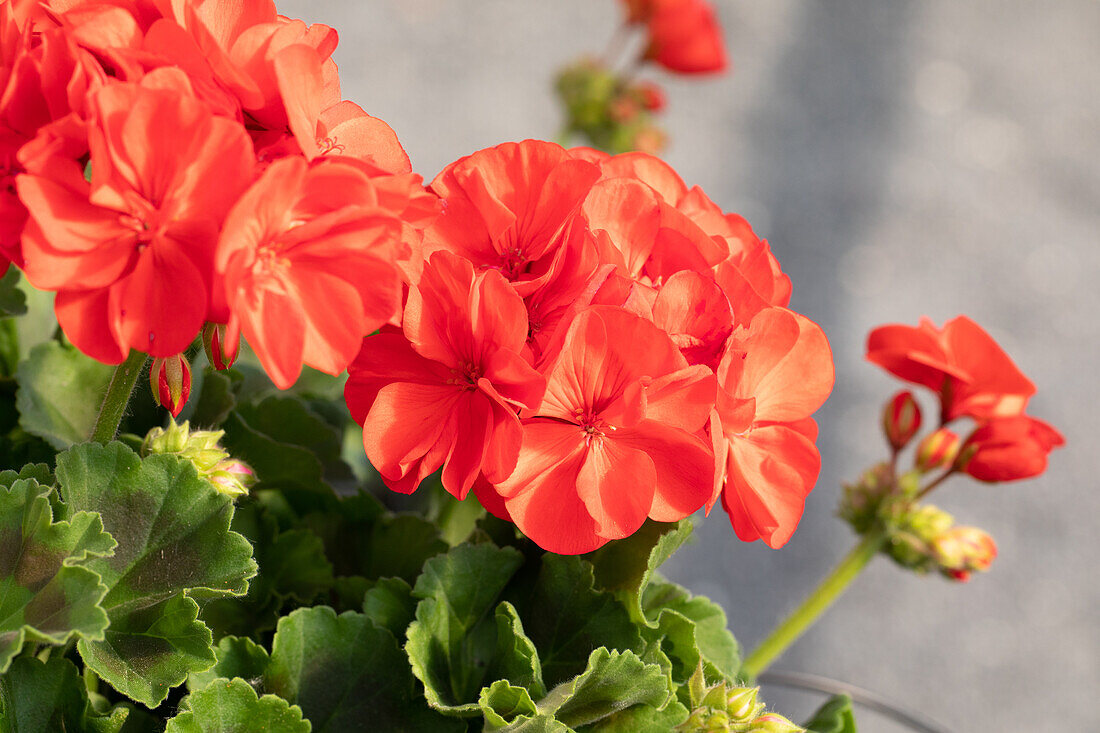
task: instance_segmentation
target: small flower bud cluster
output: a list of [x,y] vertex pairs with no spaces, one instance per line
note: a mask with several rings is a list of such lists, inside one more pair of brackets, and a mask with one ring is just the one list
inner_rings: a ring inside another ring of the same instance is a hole
[[765,712],[765,704],[759,700],[759,688],[737,687],[722,683],[707,688],[701,664],[689,681],[692,709],[688,719],[673,730],[679,733],[804,733],[804,729],[779,714]]
[[969,581],[972,572],[988,570],[997,554],[996,544],[989,534],[978,528],[955,525],[952,515],[932,505],[914,506],[900,519],[885,550],[896,563],[919,572],[937,571],[951,579],[962,582]]
[[838,515],[850,524],[858,534],[863,535],[882,522],[893,524],[905,510],[919,489],[919,474],[911,471],[896,477],[888,464],[882,463],[869,468],[856,483],[845,485]]
[[585,136],[593,146],[611,153],[638,151],[654,154],[665,148],[666,134],[654,121],[654,115],[662,110],[666,103],[663,89],[651,82],[631,82],[617,75],[598,61],[586,59],[562,70],[557,79],[556,89],[565,111],[568,131]]
[[231,456],[220,444],[224,431],[191,430],[188,421],[177,424],[173,419],[167,428],[155,428],[148,433],[142,444],[142,455],[147,456],[155,454],[174,454],[191,461],[200,476],[212,484],[217,491],[233,498],[246,494],[256,480],[253,470],[244,462]]

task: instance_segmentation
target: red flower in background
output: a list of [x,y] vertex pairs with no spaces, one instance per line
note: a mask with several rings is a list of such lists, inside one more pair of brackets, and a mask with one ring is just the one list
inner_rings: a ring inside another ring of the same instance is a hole
[[1026,415],[994,417],[978,427],[966,440],[960,452],[959,462],[964,472],[981,481],[992,482],[1014,481],[1037,476],[1046,470],[1049,452],[1066,444],[1063,436],[1049,424]]
[[91,182],[86,182],[82,165],[62,155],[47,159],[35,173],[18,176],[19,197],[27,204],[31,216],[22,239],[26,275],[35,287],[57,291],[56,308],[58,319],[69,338],[84,352],[105,363],[120,363],[131,348],[164,358],[187,349],[209,312],[214,249],[225,213],[251,180],[254,161],[250,142],[241,125],[215,115],[194,96],[184,73],[164,68],[148,75],[139,84],[113,83],[90,94],[91,124],[89,135]]
[[671,71],[688,74],[700,74],[721,72],[727,68],[727,61],[724,40],[713,6],[706,0],[650,0],[645,18],[648,34],[648,44],[647,57]]
[[[412,250],[402,237],[401,210],[384,208],[373,181],[381,175],[352,159],[323,159],[310,166],[302,157],[277,160],[238,202],[226,220],[219,243],[216,266],[224,281],[227,313],[216,315],[230,324],[229,343],[238,325],[276,385],[285,390],[295,382],[304,363],[331,374],[342,373],[360,350],[363,337],[400,315],[403,278],[397,263],[412,258]],[[410,176],[408,198],[420,196]]]
[[443,465],[442,480],[444,487],[461,500],[482,472],[489,481],[503,481],[514,470],[523,435],[517,409],[539,404],[546,382],[521,356],[528,332],[523,302],[497,271],[476,272],[469,262],[446,252],[437,252],[426,264],[420,284],[411,290],[404,314],[403,333],[387,332],[363,340],[363,349],[350,367],[345,396],[353,417],[364,427],[365,452],[391,489],[411,494],[424,478]]
[[690,367],[665,334],[644,319],[616,307],[596,306],[583,312],[572,321],[559,354],[547,368],[547,390],[541,404],[524,419],[522,444],[515,472],[496,487],[516,525],[544,549],[569,555],[591,551],[610,540],[630,536],[649,516],[659,521],[675,521],[697,510],[707,500],[714,459],[706,443],[699,436],[713,403],[714,379],[706,367]]
[[923,318],[917,327],[894,324],[878,327],[870,333],[867,343],[867,359],[906,381],[926,386],[940,395],[943,422],[963,416],[984,419],[994,416],[1020,414],[1036,389],[991,337],[973,321],[964,316],[959,316],[938,329],[929,319]]

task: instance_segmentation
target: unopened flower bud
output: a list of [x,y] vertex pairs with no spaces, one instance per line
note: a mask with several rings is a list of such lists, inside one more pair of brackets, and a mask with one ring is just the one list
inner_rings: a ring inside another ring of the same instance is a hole
[[635,88],[636,93],[640,99],[643,106],[646,110],[653,112],[659,112],[665,108],[667,101],[666,95],[660,86],[652,82],[641,82]]
[[245,494],[256,481],[255,473],[246,463],[231,456],[219,443],[225,431],[191,430],[188,420],[177,424],[173,419],[166,428],[153,428],[142,442],[142,455],[172,454],[188,460],[194,465],[199,476],[209,481],[218,492],[233,497]]
[[885,406],[883,412],[883,429],[889,443],[895,451],[903,449],[913,438],[917,433],[921,425],[921,411],[911,391],[903,391],[896,394]]
[[616,97],[610,101],[608,111],[608,115],[612,121],[621,124],[633,121],[638,115],[640,111],[639,103],[636,99],[629,95],[624,94]]
[[955,433],[945,428],[940,428],[924,438],[918,446],[916,458],[916,467],[922,472],[928,472],[938,468],[951,466],[955,461],[958,455],[960,446],[960,439]]
[[964,582],[969,579],[970,572],[988,570],[997,555],[997,547],[992,537],[982,530],[974,527],[958,526],[950,529],[934,538],[931,543],[933,553],[942,571],[950,577]]
[[754,688],[735,688],[728,691],[726,695],[726,710],[733,722],[740,723],[750,722],[763,711],[764,705],[758,701],[759,687]]
[[247,494],[249,489],[256,481],[255,473],[248,465],[238,459],[228,459],[215,465],[206,477],[217,489],[221,493],[231,496],[238,496]]
[[634,134],[634,143],[633,148],[639,152],[655,155],[659,153],[666,147],[668,139],[666,133],[659,127],[648,125],[637,130]]
[[189,397],[191,386],[191,371],[190,366],[182,353],[166,358],[154,358],[150,370],[150,384],[155,400],[169,411],[173,417],[178,416]]
[[228,325],[209,322],[203,327],[202,336],[204,348],[209,363],[214,369],[219,371],[229,369],[236,360],[239,349],[239,331],[233,338],[229,338]]
[[805,733],[805,729],[795,724],[783,716],[774,713],[770,713],[759,717],[753,722],[752,727],[748,729],[751,733]]

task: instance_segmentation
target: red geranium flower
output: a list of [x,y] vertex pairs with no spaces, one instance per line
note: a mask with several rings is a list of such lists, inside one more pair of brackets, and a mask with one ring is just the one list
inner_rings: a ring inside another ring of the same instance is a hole
[[1046,470],[1049,452],[1065,444],[1063,436],[1049,424],[1026,415],[995,417],[982,424],[968,437],[960,451],[960,463],[964,472],[982,481],[991,482],[1013,481],[1037,476]]
[[1022,412],[1035,388],[991,337],[973,321],[960,315],[939,329],[928,319],[923,317],[917,327],[895,324],[882,326],[873,330],[868,337],[866,358],[904,380],[926,386],[940,394],[942,419],[945,423],[961,416],[970,416],[980,420],[999,415],[1014,415]]
[[725,473],[725,486],[721,493],[722,503],[739,538],[745,541],[761,539],[770,547],[779,548],[791,537],[802,515],[805,499],[815,484],[820,468],[820,456],[815,444],[818,429],[810,416],[828,398],[835,378],[830,348],[822,330],[808,319],[785,309],[769,308],[755,316],[748,328],[739,328],[730,339],[718,370],[719,389],[715,416],[711,428],[716,454],[720,461],[719,478]]
[[565,254],[563,244],[568,227],[592,185],[600,176],[596,165],[575,158],[567,151],[554,143],[527,140],[520,143],[507,143],[477,152],[450,164],[431,184],[431,189],[444,200],[444,213],[425,234],[425,251],[446,250],[462,256],[480,270],[494,269],[500,272],[523,297],[529,295],[544,285],[555,270],[554,263]]
[[646,20],[649,37],[647,56],[671,71],[692,74],[713,73],[725,70],[727,63],[724,40],[713,6],[705,0],[650,0]]
[[523,301],[496,270],[476,273],[470,263],[447,252],[436,252],[426,265],[419,285],[411,289],[404,314],[403,334],[387,332],[368,338],[350,370],[345,395],[351,414],[363,426],[366,454],[391,489],[411,494],[424,478],[443,465],[442,486],[462,500],[481,473],[492,482],[503,481],[515,467],[522,436],[517,408],[537,406],[546,383],[521,355],[528,334]]
[[566,334],[560,351],[547,370],[547,390],[541,404],[524,420],[523,442],[515,472],[496,487],[516,525],[542,548],[567,555],[588,552],[612,540],[631,535],[649,517],[659,521],[675,521],[697,510],[707,499],[713,468],[713,454],[697,434],[705,424],[714,399],[714,376],[705,366],[690,367],[666,334],[642,318],[615,307],[595,306],[575,317]]
[[200,329],[209,310],[214,249],[225,213],[250,181],[254,163],[252,147],[241,125],[215,115],[192,94],[187,78],[176,69],[161,69],[146,76],[139,84],[115,82],[90,94],[91,126],[89,135],[91,183],[86,182],[82,165],[61,155],[48,162],[34,175],[19,175],[18,192],[31,214],[22,239],[27,278],[38,288],[57,291],[56,312],[63,330],[82,351],[105,363],[119,363],[132,348],[160,357],[172,356],[186,349]]
[[219,243],[216,266],[224,279],[230,329],[227,340],[233,342],[238,324],[276,386],[284,390],[296,381],[304,363],[331,374],[341,374],[358,352],[365,336],[400,314],[403,277],[396,263],[411,258],[410,247],[402,238],[401,212],[382,208],[370,169],[352,159],[323,159],[310,166],[302,157],[277,160],[242,197],[228,216]]

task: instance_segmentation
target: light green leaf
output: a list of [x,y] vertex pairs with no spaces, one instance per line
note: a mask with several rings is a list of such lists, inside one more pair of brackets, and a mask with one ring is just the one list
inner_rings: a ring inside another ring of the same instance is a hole
[[75,635],[91,639],[103,639],[109,618],[101,603],[108,590],[97,573],[85,566],[92,557],[112,554],[116,542],[105,532],[99,515],[93,512],[75,512],[69,521],[53,522],[53,511],[47,496],[50,490],[31,479],[16,479],[9,488],[0,487],[0,672],[4,671],[27,639],[58,645],[64,644]]
[[102,400],[113,371],[111,366],[102,364],[82,354],[74,347],[49,341],[32,348],[28,358],[19,365],[17,372],[19,387],[17,394],[17,407],[20,414],[20,424],[27,432],[45,439],[57,449],[64,449],[74,444],[88,440],[94,426]]
[[741,662],[739,645],[728,629],[726,616],[721,607],[702,596],[693,596],[681,586],[664,581],[650,583],[644,594],[643,607],[647,617],[657,628],[658,633],[664,636],[662,646],[674,663],[673,678],[680,685],[687,680],[701,661],[705,663],[708,676],[712,679],[723,678],[731,682],[737,677]]
[[171,455],[154,455],[143,460],[120,442],[107,445],[84,444],[58,456],[57,477],[63,498],[73,511],[101,507],[104,527],[119,541],[116,553],[110,559],[92,558],[85,565],[99,574],[110,590],[102,603],[112,623],[103,642],[80,641],[78,648],[87,665],[119,691],[153,708],[166,697],[170,688],[182,683],[190,673],[206,670],[215,663],[210,630],[197,619],[198,600],[245,593],[256,568],[247,539],[229,529],[234,504],[199,477],[191,462]]
[[489,733],[574,733],[572,729],[559,722],[552,715],[540,714],[526,688],[511,685],[505,680],[500,680],[482,689],[479,701],[485,720],[485,730]]
[[857,728],[852,707],[852,699],[847,695],[837,695],[832,698],[816,711],[811,720],[803,725],[810,733],[857,733]]
[[497,632],[497,645],[494,663],[487,677],[489,679],[506,680],[514,684],[528,689],[534,697],[541,698],[546,692],[542,677],[542,670],[537,651],[533,643],[525,634],[522,623],[516,610],[509,602],[503,601],[496,607],[495,617]]
[[653,625],[643,612],[640,599],[657,568],[691,537],[692,523],[689,517],[677,523],[661,523],[648,521],[634,534],[624,539],[611,542],[587,556],[594,566],[595,580],[598,587],[614,592],[622,599],[636,624]]
[[479,714],[477,701],[487,669],[492,664],[497,643],[496,623],[492,613],[501,592],[522,563],[522,555],[512,548],[499,548],[487,545],[461,545],[427,562],[412,594],[421,600],[416,609],[416,620],[408,629],[406,650],[414,673],[424,684],[426,698],[432,707],[453,715],[470,716]]
[[668,733],[687,720],[690,710],[678,701],[672,700],[663,710],[646,705],[637,705],[611,715],[589,726],[582,727],[577,733]]
[[193,673],[188,677],[187,684],[189,691],[194,692],[205,687],[217,678],[241,678],[250,682],[261,679],[269,663],[269,655],[265,649],[248,638],[226,636],[221,639],[215,649],[217,663],[207,671]]
[[412,587],[401,578],[386,578],[379,581],[364,593],[363,610],[366,616],[379,627],[387,629],[398,639],[404,639],[408,627],[415,618],[416,600],[412,597]]
[[179,714],[168,721],[165,733],[308,733],[311,729],[310,723],[302,719],[302,710],[277,696],[269,694],[258,696],[255,690],[243,679],[218,678],[198,692],[193,692],[182,701]]
[[264,677],[265,689],[300,707],[316,733],[361,730],[364,722],[369,720],[373,730],[433,733],[455,733],[466,730],[462,721],[445,718],[430,710],[416,687],[404,653],[390,632],[373,624],[365,615],[349,611],[338,616],[328,606],[297,609],[279,621],[273,644],[271,659]]
[[635,705],[645,705],[659,709],[669,701],[671,693],[668,689],[664,673],[659,666],[645,663],[631,651],[609,651],[603,647],[592,652],[585,670],[581,675],[556,687],[536,705],[541,713],[551,714],[562,723],[574,728],[593,723]]

